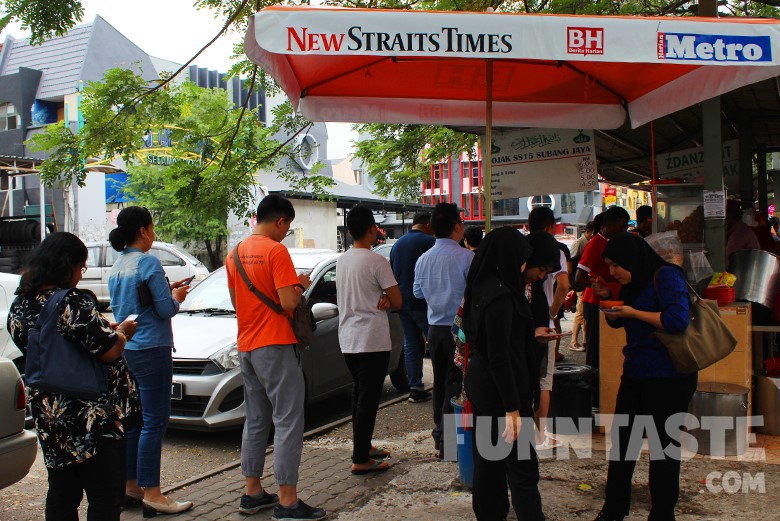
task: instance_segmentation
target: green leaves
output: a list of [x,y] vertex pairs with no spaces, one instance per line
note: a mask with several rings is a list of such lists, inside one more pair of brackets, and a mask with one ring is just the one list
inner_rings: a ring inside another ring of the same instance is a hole
[[61,36],[82,19],[83,11],[80,0],[6,0],[2,6],[3,17],[0,21],[0,31],[5,28],[8,23],[17,20],[21,21],[22,29],[31,31],[31,43],[40,44],[45,40],[54,36]]

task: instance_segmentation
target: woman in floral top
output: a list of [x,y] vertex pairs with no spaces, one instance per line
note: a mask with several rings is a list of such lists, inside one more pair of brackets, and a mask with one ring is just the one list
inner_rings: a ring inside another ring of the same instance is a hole
[[136,322],[129,321],[112,325],[98,313],[91,298],[75,288],[86,266],[87,248],[74,234],[59,232],[49,236],[30,255],[8,317],[8,329],[16,345],[26,353],[28,342],[28,333],[34,327],[47,299],[59,290],[71,288],[65,295],[60,306],[56,330],[75,347],[84,349],[108,366],[108,391],[95,400],[78,399],[59,394],[30,388],[29,401],[48,473],[49,488],[46,501],[46,519],[78,519],[78,508],[85,490],[89,501],[87,520],[119,520],[121,504],[124,498],[125,432],[128,427],[139,422],[141,409],[135,382],[122,355],[126,341],[135,332]]

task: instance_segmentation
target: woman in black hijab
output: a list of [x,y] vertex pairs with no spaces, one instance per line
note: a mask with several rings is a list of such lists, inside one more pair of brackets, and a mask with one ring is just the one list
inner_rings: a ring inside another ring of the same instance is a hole
[[629,443],[637,415],[652,416],[656,432],[648,434],[651,451],[660,446],[664,449],[657,454],[651,452],[649,486],[652,502],[648,521],[673,521],[675,508],[679,495],[680,456],[679,451],[679,429],[667,433],[666,422],[673,414],[686,413],[697,384],[697,373],[677,373],[665,346],[652,334],[659,329],[682,334],[689,325],[689,303],[688,290],[682,270],[677,266],[666,262],[641,238],[633,234],[624,233],[614,236],[608,243],[603,254],[611,275],[621,286],[618,295],[613,296],[608,288],[595,284],[592,289],[603,298],[618,298],[626,304],[604,311],[610,327],[625,328],[627,345],[623,348],[624,360],[623,372],[614,414],[627,416],[628,422],[613,430],[612,452],[609,463],[604,506],[595,521],[622,521],[630,512],[632,478],[641,443]]
[[[544,519],[538,487],[539,474],[537,457],[533,448],[533,407],[539,393],[539,366],[541,347],[534,339],[537,325],[547,332],[549,313],[546,299],[539,283],[549,271],[559,269],[559,249],[554,239],[526,239],[517,229],[499,228],[489,233],[482,241],[468,273],[464,305],[463,328],[473,354],[469,365],[465,383],[466,392],[472,404],[475,421],[473,508],[478,521],[504,520],[508,513],[507,480],[512,494],[512,504],[519,520],[539,521]],[[495,455],[483,454],[485,447],[496,446],[500,435],[506,441],[498,446],[510,449],[503,459],[496,460]],[[505,421],[504,431],[499,431],[502,417]],[[534,313],[532,305],[542,311]]]

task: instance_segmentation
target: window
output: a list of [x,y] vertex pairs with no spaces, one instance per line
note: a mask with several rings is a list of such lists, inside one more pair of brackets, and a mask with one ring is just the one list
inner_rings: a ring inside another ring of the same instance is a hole
[[326,303],[337,304],[336,295],[337,297],[336,284],[336,268],[334,267],[325,272],[315,285],[309,296],[309,300],[313,303]]
[[472,193],[469,197],[470,197],[472,209],[472,216],[477,217],[481,214],[480,209],[480,199],[481,195],[477,193],[477,194]]
[[463,200],[464,214],[467,218],[473,215],[471,209],[472,208],[471,203],[471,199],[470,194],[464,194]]
[[86,262],[86,266],[89,268],[95,267],[99,267],[101,246],[97,246],[88,248],[88,256]]
[[441,189],[442,173],[442,164],[438,163],[433,166],[433,189]]
[[548,195],[543,195],[539,196],[535,196],[527,198],[527,208],[529,212],[533,210],[533,208],[541,206],[550,208],[551,210],[555,210],[555,201],[552,196]]
[[21,127],[21,120],[14,105],[6,102],[7,103],[0,103],[0,131],[14,130]]
[[572,214],[576,212],[576,197],[574,193],[568,193],[564,194],[561,194],[561,214]]
[[493,216],[515,216],[519,215],[519,199],[515,198],[514,199],[510,199],[493,201]]
[[109,244],[105,249],[105,259],[104,264],[106,267],[110,267],[114,264],[118,257],[119,253],[112,247]]
[[587,205],[593,205],[593,192],[591,191],[587,191],[589,192],[584,192],[584,204]]
[[184,265],[184,261],[172,253],[158,248],[152,248],[150,251],[151,254],[160,260],[162,266],[179,266]]
[[354,179],[357,185],[361,184],[362,180],[362,170],[360,169],[355,169],[354,171],[353,169]]

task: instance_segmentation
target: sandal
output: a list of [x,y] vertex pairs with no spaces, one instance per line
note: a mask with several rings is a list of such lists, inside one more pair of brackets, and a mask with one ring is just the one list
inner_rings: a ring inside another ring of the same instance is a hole
[[371,465],[366,468],[357,469],[353,467],[351,471],[352,475],[365,475],[371,473],[375,473],[384,472],[390,469],[390,465],[386,461],[376,460],[370,459]]
[[390,458],[391,454],[388,450],[381,448],[371,447],[369,454],[370,459],[386,459]]

